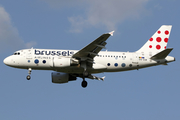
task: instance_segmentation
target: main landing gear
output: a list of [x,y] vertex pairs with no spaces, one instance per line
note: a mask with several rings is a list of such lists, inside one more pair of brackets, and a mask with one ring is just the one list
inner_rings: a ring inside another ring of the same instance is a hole
[[85,88],[86,88],[88,84],[86,80],[85,82],[85,77],[88,77],[89,73],[86,71],[84,71],[83,74],[83,80],[81,84],[82,87]]
[[85,81],[84,77],[83,80],[81,84],[82,87],[85,88],[86,88],[88,83],[86,82],[88,81]]
[[30,75],[27,75],[26,79],[29,80],[31,79],[31,75],[30,77],[32,70],[30,67],[28,70],[28,74]]

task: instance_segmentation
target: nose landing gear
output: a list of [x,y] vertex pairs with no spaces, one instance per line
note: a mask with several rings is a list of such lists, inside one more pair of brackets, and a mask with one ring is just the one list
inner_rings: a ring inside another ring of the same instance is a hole
[[31,76],[29,75],[25,78],[28,80],[32,79],[31,78]]
[[28,74],[30,75],[27,75],[26,79],[29,80],[31,79],[31,75],[30,77],[32,70],[30,67],[28,70]]

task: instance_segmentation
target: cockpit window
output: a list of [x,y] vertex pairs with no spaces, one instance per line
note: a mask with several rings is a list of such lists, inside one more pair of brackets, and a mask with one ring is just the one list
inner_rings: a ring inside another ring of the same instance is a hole
[[20,55],[20,52],[17,52],[12,55]]

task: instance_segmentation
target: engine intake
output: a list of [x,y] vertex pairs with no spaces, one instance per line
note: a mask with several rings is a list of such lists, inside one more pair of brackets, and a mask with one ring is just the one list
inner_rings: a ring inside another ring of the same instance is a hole
[[57,83],[61,84],[64,83],[68,83],[69,81],[73,81],[77,79],[77,78],[67,73],[56,72],[52,72],[51,76],[52,74],[52,83]]

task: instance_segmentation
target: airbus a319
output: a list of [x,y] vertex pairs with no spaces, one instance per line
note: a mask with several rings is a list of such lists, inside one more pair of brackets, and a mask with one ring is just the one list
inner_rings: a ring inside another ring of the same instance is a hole
[[52,70],[52,82],[61,84],[76,80],[78,76],[83,79],[81,84],[83,88],[87,87],[87,83],[86,78],[100,80],[104,80],[105,77],[98,77],[92,74],[107,72],[118,72],[139,69],[159,65],[167,65],[167,63],[175,61],[175,58],[167,55],[174,49],[172,48],[166,48],[169,38],[172,26],[170,25],[162,25],[146,43],[138,50],[134,52],[125,52],[105,51],[101,51],[107,44],[106,40],[111,36],[112,36],[114,31],[102,35],[98,38],[85,47],[80,50],[66,50],[44,49],[24,49],[17,51],[12,55],[4,59],[4,64],[5,64],[11,67],[23,69],[28,69],[27,81],[31,79],[31,70]]

